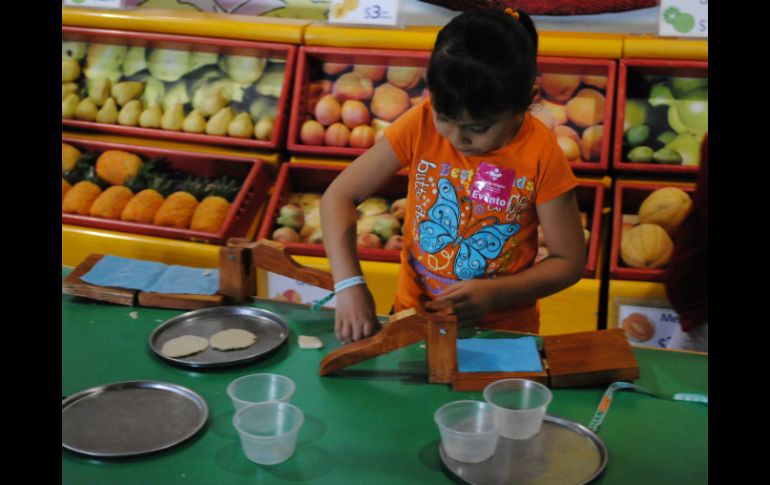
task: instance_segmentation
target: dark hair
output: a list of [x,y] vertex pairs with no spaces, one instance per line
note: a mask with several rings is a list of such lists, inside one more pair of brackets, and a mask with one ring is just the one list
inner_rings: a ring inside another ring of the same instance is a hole
[[474,118],[479,119],[507,111],[524,112],[532,103],[532,90],[537,74],[537,57],[538,35],[531,18],[524,11],[518,11],[518,19],[500,10],[467,11],[454,18],[439,31],[431,56],[427,73],[427,84],[435,112],[454,120],[463,112]]

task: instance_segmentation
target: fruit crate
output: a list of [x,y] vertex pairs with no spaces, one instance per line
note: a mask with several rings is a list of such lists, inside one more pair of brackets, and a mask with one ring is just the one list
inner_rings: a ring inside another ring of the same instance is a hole
[[270,185],[270,178],[267,167],[261,159],[226,155],[215,155],[183,150],[146,147],[132,144],[85,140],[74,137],[62,137],[62,142],[69,144],[83,152],[102,152],[106,150],[123,150],[137,155],[144,159],[165,158],[168,162],[168,168],[198,177],[218,177],[227,176],[241,183],[241,186],[232,202],[222,224],[217,232],[208,232],[90,216],[72,213],[62,213],[62,223],[93,228],[212,244],[225,245],[229,237],[245,237],[257,217],[265,206]]
[[[695,190],[695,184],[683,182],[648,182],[622,181],[616,182],[613,208],[612,239],[610,254],[610,278],[620,280],[662,282],[665,268],[656,269],[650,268],[636,268],[626,265],[621,258],[621,243],[624,230],[628,229],[637,223],[636,217],[643,201],[654,191],[666,187],[673,187],[680,188],[693,197]],[[626,216],[626,221],[624,224],[624,216]]]
[[595,59],[586,59],[540,56],[538,60],[538,75],[536,83],[540,89],[530,112],[552,130],[575,172],[594,174],[607,172],[609,166],[613,107],[615,91],[617,64],[615,60]]
[[694,178],[698,171],[701,143],[708,126],[708,61],[633,59],[621,59],[619,66],[618,92],[613,147],[613,169],[628,173],[678,175]]
[[275,151],[283,147],[297,47],[293,45],[151,33],[62,26],[62,124],[69,127],[116,134]]
[[[316,193],[320,195],[336,176],[344,170],[344,166],[293,162],[282,164],[257,238],[272,239],[272,234],[280,225],[276,222],[279,215],[280,208],[289,202],[293,194]],[[605,200],[605,187],[600,181],[580,180],[576,189],[576,195],[580,212],[586,213],[586,227],[590,232],[590,237],[587,243],[587,261],[583,277],[590,278],[597,278],[597,272],[602,224],[602,213]],[[406,197],[408,185],[408,172],[399,170],[374,196],[383,197],[391,201]],[[400,263],[400,250],[365,248],[358,247],[358,254],[361,260]],[[306,242],[283,242],[292,254],[325,257],[325,252],[322,244],[314,244]]]
[[[383,129],[404,112],[427,96],[423,75],[431,53],[424,51],[386,50],[303,46],[299,50],[287,139],[287,147],[290,152],[298,154],[355,157],[365,152],[381,134]],[[318,106],[320,98],[332,94],[338,102],[321,102],[322,108]],[[329,133],[329,129],[335,123],[354,128],[346,130],[335,125],[334,138]],[[387,82],[389,78],[398,86],[374,91]],[[352,132],[358,124],[370,127],[358,130],[356,135]],[[342,111],[343,106],[347,100],[353,101]],[[348,124],[342,123],[342,112]],[[326,142],[327,133],[330,143]],[[355,140],[352,147],[349,142]]]
[[[276,221],[279,215],[280,208],[289,202],[293,194],[306,194],[310,193],[321,195],[333,180],[346,168],[338,165],[305,164],[292,162],[283,164],[278,174],[258,235],[258,239],[272,239],[273,232],[280,226]],[[406,197],[408,184],[408,171],[399,171],[372,196],[381,197],[392,201]],[[388,262],[400,262],[400,250],[358,247],[357,251],[360,260]],[[292,255],[316,256],[325,257],[325,251],[322,243],[296,242],[288,242],[282,241]]]

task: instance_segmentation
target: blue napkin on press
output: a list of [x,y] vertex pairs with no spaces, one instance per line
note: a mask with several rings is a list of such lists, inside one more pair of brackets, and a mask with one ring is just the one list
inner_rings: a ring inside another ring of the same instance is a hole
[[141,290],[146,292],[215,295],[219,289],[219,270],[172,265],[107,255],[95,264],[89,272],[80,279],[91,284]]
[[542,363],[537,348],[535,337],[523,337],[514,339],[457,339],[457,351],[458,367],[460,372],[537,372],[542,371]]

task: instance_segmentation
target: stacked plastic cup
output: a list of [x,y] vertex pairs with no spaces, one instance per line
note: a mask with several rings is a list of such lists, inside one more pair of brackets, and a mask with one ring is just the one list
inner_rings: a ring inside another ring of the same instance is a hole
[[227,388],[227,392],[232,401],[236,411],[250,404],[270,401],[289,402],[295,390],[295,385],[293,381],[287,377],[278,374],[266,373],[259,373],[241,377],[231,382]]
[[475,463],[483,461],[489,458],[494,454],[499,438],[499,426],[497,422],[493,406],[481,401],[464,400],[451,402],[440,407],[434,414],[434,419],[440,431],[443,447],[448,456],[455,460],[468,463]]
[[534,436],[540,431],[547,407],[552,400],[552,393],[547,387],[537,382],[526,379],[502,379],[494,382],[486,386],[483,392],[484,399],[494,407],[497,418],[500,423],[500,432],[502,436],[512,439],[526,439]]

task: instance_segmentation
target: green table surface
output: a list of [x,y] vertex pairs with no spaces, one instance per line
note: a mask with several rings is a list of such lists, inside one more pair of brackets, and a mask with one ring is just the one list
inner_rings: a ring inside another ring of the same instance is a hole
[[[287,343],[266,359],[237,367],[199,370],[174,366],[159,360],[148,347],[148,337],[155,327],[184,311],[113,305],[62,295],[62,397],[93,387],[119,381],[150,380],[170,382],[193,389],[205,399],[211,412],[208,423],[197,436],[171,449],[155,454],[123,459],[93,459],[62,449],[62,484],[213,484],[298,483],[365,484],[454,483],[458,481],[443,467],[438,451],[440,439],[432,414],[443,404],[462,399],[484,400],[481,392],[454,392],[449,385],[426,383],[426,351],[419,343],[375,358],[348,369],[344,376],[318,376],[319,362],[327,352],[340,346],[333,335],[333,312],[311,313],[307,307],[276,302],[256,301],[250,304],[283,316],[291,331]],[[699,403],[663,400],[639,392],[617,391],[608,414],[598,433],[609,450],[608,465],[594,483],[613,484],[702,484],[708,482],[708,407]],[[297,388],[292,400],[306,415],[294,455],[284,463],[267,467],[254,464],[244,457],[231,421],[234,411],[225,389],[232,379],[255,372],[275,372],[292,378]],[[663,393],[688,392],[708,394],[708,359],[705,355],[635,348],[641,376],[635,383]],[[607,386],[555,390],[547,413],[588,425]],[[326,344],[323,349],[299,349],[297,335],[316,335]]]

